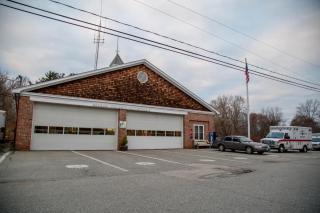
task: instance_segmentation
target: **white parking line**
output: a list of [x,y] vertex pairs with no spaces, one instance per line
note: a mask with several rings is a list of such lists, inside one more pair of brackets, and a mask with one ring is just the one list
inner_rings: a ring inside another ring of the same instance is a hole
[[215,162],[217,160],[209,159],[199,159],[199,161],[204,162]]
[[221,160],[226,161],[237,162],[240,163],[238,162],[249,164],[249,162],[242,161],[236,160],[234,160],[223,158],[214,157],[205,155],[195,155],[191,154],[191,156],[202,157],[204,157],[212,159]]
[[[185,153],[180,152],[176,152],[174,153],[179,153],[179,154],[191,156],[198,157],[213,159],[218,160],[228,161],[241,163],[250,164],[250,162],[240,161],[238,160],[234,160],[225,158],[221,158],[212,156],[204,155],[200,155]],[[192,150],[193,151],[197,152],[198,151]],[[172,153],[172,151],[167,151],[170,152]],[[202,152],[204,151],[200,151],[198,152]],[[166,151],[165,149],[164,151]],[[211,153],[212,155],[212,152]]]
[[247,160],[249,158],[241,157],[233,157],[234,159],[241,160]]
[[156,164],[152,162],[136,162],[137,165],[145,166],[149,166],[152,165],[152,166]]
[[125,169],[120,167],[106,162],[90,156],[80,153],[76,151],[72,151],[72,152],[81,156],[86,157],[90,159],[94,160],[105,165],[109,166],[124,172],[128,172],[129,171]]
[[6,152],[5,154],[1,156],[0,161],[0,165],[2,163],[9,154],[11,154],[11,152]]
[[168,160],[160,158],[157,158],[149,156],[137,154],[128,152],[116,151],[118,152],[129,155],[132,155],[140,157],[152,159],[165,162],[175,164],[183,165],[187,166],[189,165],[185,164],[175,161]]

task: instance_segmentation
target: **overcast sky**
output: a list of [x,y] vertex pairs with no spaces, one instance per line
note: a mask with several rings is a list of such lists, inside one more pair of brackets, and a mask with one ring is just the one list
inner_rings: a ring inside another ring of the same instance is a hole
[[[153,1],[149,0],[103,0],[102,7],[102,15],[179,39],[228,56],[242,60],[247,57],[248,62],[285,74],[290,75],[320,84],[320,1],[314,0],[272,0],[268,1],[234,0],[172,0],[264,42],[258,42],[173,4],[166,0]],[[0,68],[14,77],[19,74],[28,76],[33,82],[49,70],[67,73],[76,73],[92,70],[94,65],[95,44],[93,44],[94,32],[65,24],[0,7]],[[203,99],[208,102],[220,95],[246,95],[244,74],[224,67],[140,44],[120,39],[119,43],[120,55],[125,62],[142,59],[146,59],[184,85]],[[307,99],[320,97],[319,93],[264,79],[251,75],[249,84],[250,100],[252,111],[258,112],[265,107],[280,107],[288,123],[294,115],[297,105]],[[28,4],[92,22],[98,23],[97,17],[69,9],[46,0],[35,0],[23,1],[19,0]],[[105,42],[101,47],[98,68],[107,67],[115,55],[116,47],[116,38],[108,35],[104,35]],[[185,46],[108,21],[103,21],[104,26],[110,27],[131,33],[190,49],[189,46]],[[87,1],[83,0],[59,0],[80,8],[99,13],[100,0]],[[178,20],[136,2],[144,2],[169,14],[183,21]],[[209,54],[191,48],[199,53]],[[210,56],[225,60],[214,55]],[[269,46],[277,48],[280,52]],[[5,0],[0,1],[7,4]]]

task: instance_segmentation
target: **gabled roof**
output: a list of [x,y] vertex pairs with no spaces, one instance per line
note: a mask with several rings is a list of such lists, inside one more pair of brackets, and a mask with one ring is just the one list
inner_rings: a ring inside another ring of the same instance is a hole
[[30,92],[34,90],[43,88],[64,83],[97,75],[131,67],[140,65],[144,65],[172,84],[185,93],[195,100],[200,104],[210,111],[218,114],[220,113],[216,110],[214,108],[188,89],[178,82],[161,70],[152,64],[148,61],[144,59],[127,63],[123,64],[99,69],[85,72],[74,75],[50,81],[40,83],[33,85],[28,86],[19,88],[13,90],[13,93],[19,93]]

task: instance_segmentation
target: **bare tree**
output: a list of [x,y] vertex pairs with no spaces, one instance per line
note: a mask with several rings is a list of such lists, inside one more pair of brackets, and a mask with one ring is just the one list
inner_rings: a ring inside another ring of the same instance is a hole
[[15,118],[16,120],[15,108],[14,99],[11,92],[12,88],[12,85],[14,85],[14,80],[9,79],[8,75],[0,70],[0,109],[6,111],[6,131],[5,133],[6,139],[12,140],[15,126]]
[[2,110],[6,111],[6,133],[5,131],[6,140],[13,140],[14,136],[14,132],[16,121],[16,107],[14,97],[12,93],[12,89],[24,86],[30,85],[31,82],[30,82],[29,78],[20,75],[16,78],[9,78],[8,74],[7,73],[0,70],[0,110]]
[[276,107],[272,108],[273,107],[268,107],[264,109],[262,109],[261,113],[251,113],[250,116],[251,133],[252,137],[253,140],[258,141],[262,138],[266,136],[269,131],[269,127],[271,126],[275,126],[279,125],[282,121],[283,120],[283,116],[281,111],[280,108]]
[[316,122],[320,122],[320,101],[316,99],[308,99],[305,103],[301,103],[298,105],[296,115],[299,116],[305,116],[305,117],[314,119]]
[[309,99],[304,103],[300,103],[297,108],[296,114],[292,121],[291,120],[291,125],[298,126],[300,126],[311,127],[313,132],[320,132],[320,101],[316,99]]
[[30,79],[26,76],[18,75],[14,81],[12,81],[12,85],[9,87],[13,88],[16,88],[28,86],[33,84]]
[[235,134],[243,134],[245,130],[244,131],[245,123],[245,110],[244,103],[245,103],[244,99],[240,96],[219,96],[217,99],[212,101],[211,105],[220,112],[220,115],[215,118],[215,123],[217,134],[222,137],[226,135]]
[[276,107],[272,108],[273,107],[268,107],[264,109],[262,109],[262,113],[267,119],[269,125],[272,126],[279,125],[281,123],[283,115],[280,109],[281,108]]
[[243,132],[243,128],[245,127],[246,118],[245,113],[246,115],[245,108],[245,101],[243,97],[239,96],[231,96],[230,98],[229,96],[229,101],[231,110],[231,114],[230,118],[233,125],[233,132],[239,134]]

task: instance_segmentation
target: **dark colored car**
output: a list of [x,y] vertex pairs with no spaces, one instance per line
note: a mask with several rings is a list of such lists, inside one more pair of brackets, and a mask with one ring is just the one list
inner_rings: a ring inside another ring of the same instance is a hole
[[240,151],[244,151],[248,154],[251,154],[255,152],[262,154],[265,152],[266,152],[270,151],[270,147],[268,145],[260,143],[254,142],[250,139],[246,137],[242,136],[226,136],[223,141],[219,142],[217,145],[217,146],[220,151],[224,151],[227,149],[234,151],[238,150]]

